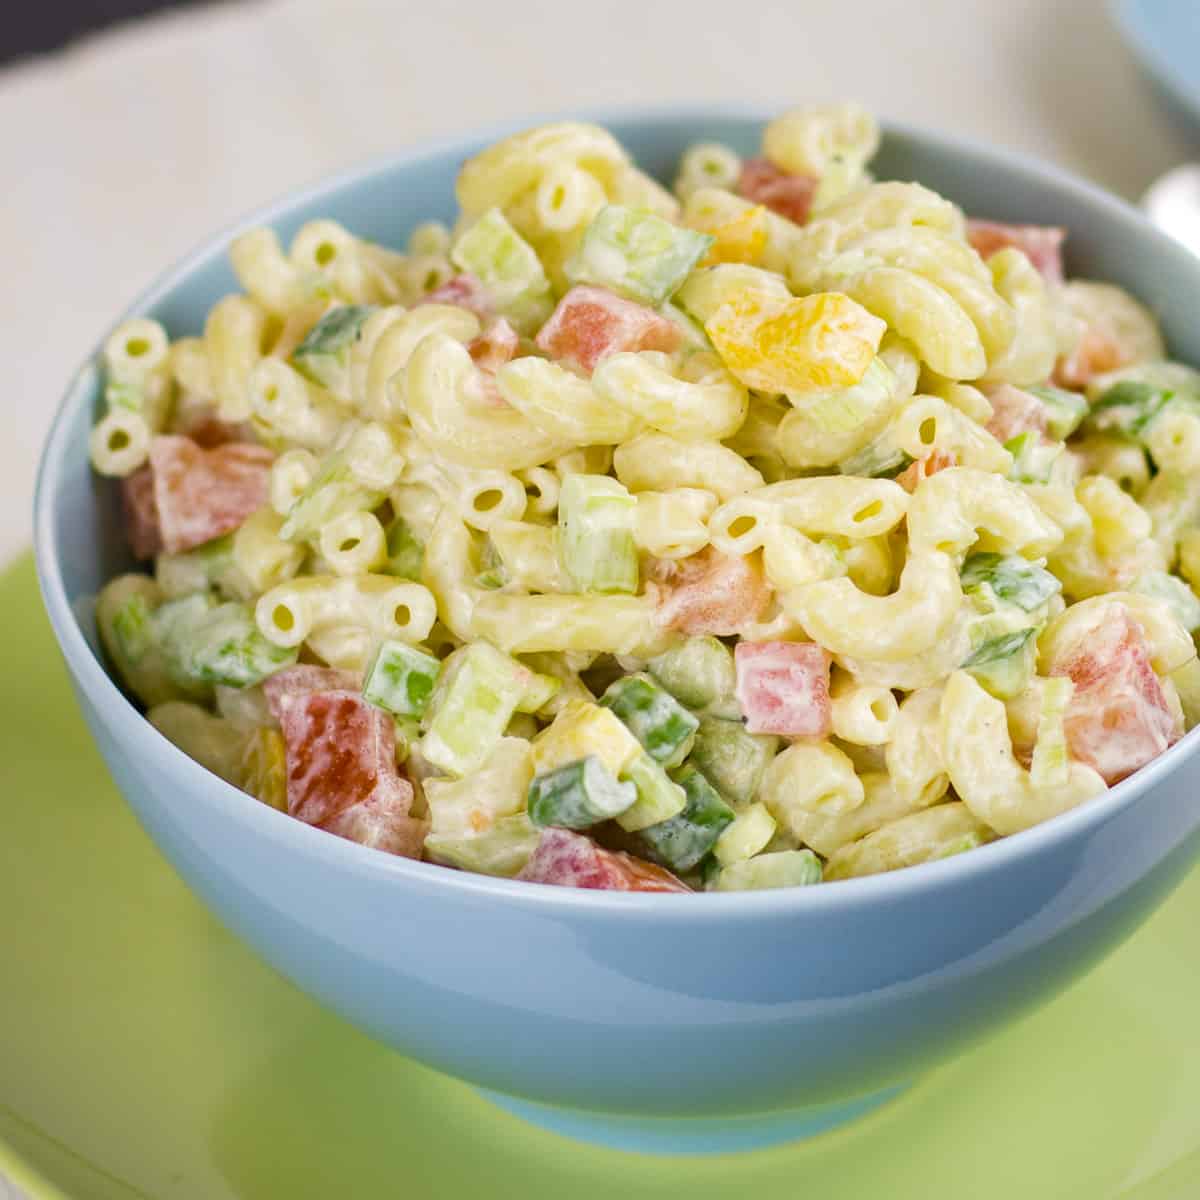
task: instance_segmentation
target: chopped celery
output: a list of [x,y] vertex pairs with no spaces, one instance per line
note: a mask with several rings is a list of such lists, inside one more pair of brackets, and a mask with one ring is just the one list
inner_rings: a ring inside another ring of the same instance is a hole
[[424,552],[424,546],[403,517],[397,517],[387,531],[387,563],[379,569],[384,573],[417,582],[421,581]]
[[484,641],[476,641],[456,650],[442,665],[442,672],[426,713],[427,729],[420,746],[422,757],[453,775],[462,776],[478,769],[491,755],[515,711],[525,686],[527,670],[514,660]]
[[1088,404],[1086,398],[1080,394],[1047,385],[1027,387],[1023,389],[1041,401],[1046,411],[1047,431],[1052,439],[1064,440],[1077,430],[1088,413]]
[[479,560],[480,569],[475,576],[475,582],[478,587],[488,590],[496,590],[505,586],[509,581],[509,575],[501,558],[491,540],[486,538]]
[[277,730],[261,727],[250,734],[242,754],[241,769],[241,787],[265,804],[282,812],[287,812],[286,786],[287,782],[285,744],[282,736]]
[[536,775],[529,785],[527,804],[529,817],[535,825],[583,829],[613,818],[629,809],[639,799],[635,783],[618,780],[597,755],[589,755],[584,758]]
[[1004,443],[1004,448],[1012,454],[1013,462],[1008,478],[1019,483],[1047,483],[1050,479],[1052,469],[1065,448],[1062,442],[1046,442],[1036,431],[1027,431],[1013,437]]
[[240,602],[216,603],[210,593],[198,592],[165,603],[155,612],[153,624],[169,673],[179,684],[217,684],[239,688],[252,686],[283,667],[296,661],[298,650],[275,646],[259,633],[251,608]]
[[351,348],[361,335],[363,325],[375,309],[367,305],[348,305],[337,307],[326,313],[311,329],[293,352],[291,358],[292,365],[313,382],[323,386],[338,396],[348,399],[350,395],[349,376],[349,354]]
[[1036,658],[1035,628],[1027,628],[990,638],[979,645],[962,664],[962,668],[972,674],[987,691],[1001,700],[1013,698],[1025,689],[1033,675]]
[[527,680],[517,707],[517,712],[524,714],[535,713],[551,701],[559,693],[563,686],[562,680],[552,675],[532,672]]
[[422,716],[430,702],[442,665],[437,658],[398,640],[384,640],[367,670],[363,688],[363,697],[369,702],[396,715],[416,717]]
[[683,761],[691,747],[699,720],[685,708],[667,691],[646,674],[635,674],[618,679],[603,694],[599,702],[613,711],[631,731],[655,761],[666,766],[673,766]]
[[878,478],[894,478],[909,466],[914,460],[907,453],[894,444],[886,432],[860,450],[839,463],[838,470],[842,475]]
[[1152,384],[1133,380],[1123,380],[1108,388],[1094,403],[1087,418],[1087,426],[1096,432],[1105,432],[1140,441],[1146,430],[1172,396],[1172,392]]
[[677,815],[685,808],[687,798],[684,789],[670,778],[659,764],[647,753],[641,753],[628,764],[622,778],[634,784],[637,791],[637,799],[634,805],[616,817],[617,823],[628,832],[634,832],[659,823]]
[[736,685],[736,671],[732,651],[714,636],[690,637],[651,660],[647,665],[650,673],[664,688],[683,704],[691,708],[733,718],[741,716],[734,696]]
[[892,371],[882,359],[877,356],[871,361],[858,383],[846,388],[800,393],[790,396],[792,404],[822,430],[831,433],[845,433],[857,428],[870,419],[889,401],[896,386],[896,379]]
[[152,610],[145,595],[133,592],[113,615],[110,623],[111,633],[123,667],[136,667],[155,646],[155,640],[151,622]]
[[715,891],[746,890],[761,890],[814,885],[821,881],[822,871],[820,861],[810,849],[776,851],[759,855],[750,859],[734,862],[722,868],[716,878]]
[[1062,584],[1055,576],[1042,567],[1018,555],[1003,555],[995,553],[976,553],[968,556],[961,569],[962,588],[968,593],[987,590],[999,601],[1013,604],[1027,612],[1033,612],[1061,590]]
[[480,279],[498,313],[508,318],[519,334],[530,336],[546,321],[553,307],[553,299],[549,281],[536,252],[517,232],[498,209],[492,208],[465,231],[453,246],[449,257],[456,266]]
[[565,704],[551,725],[540,734],[533,744],[533,760],[535,772],[541,773],[590,755],[597,755],[614,776],[620,776],[631,761],[642,753],[642,747],[633,735],[610,710],[588,701],[573,698]]
[[1041,702],[1036,741],[1030,770],[1032,786],[1039,788],[1057,787],[1065,784],[1069,776],[1069,764],[1068,747],[1064,725],[1065,714],[1073,692],[1073,682],[1067,677],[1053,677],[1041,681]]
[[1200,629],[1200,600],[1184,580],[1165,571],[1154,570],[1142,572],[1130,587],[1130,591],[1158,598],[1166,602],[1175,617],[1187,632],[1193,634]]
[[634,536],[638,503],[622,484],[608,476],[571,474],[562,481],[559,502],[559,554],[562,567],[579,591],[599,594],[636,593],[639,581],[638,559]]
[[684,228],[650,212],[619,205],[607,205],[597,214],[587,229],[577,250],[565,265],[565,274],[572,284],[582,283],[599,285],[651,306],[661,305],[675,292],[716,240],[708,235]]
[[159,554],[155,562],[155,577],[165,596],[175,598],[215,586],[228,585],[231,573],[235,570],[233,554],[233,534],[225,534],[182,554]]
[[440,864],[478,873],[502,877],[514,877],[525,865],[540,839],[540,831],[530,820],[526,812],[498,819],[491,828],[478,834],[459,836],[430,834],[425,838],[424,849],[430,859]]
[[328,455],[315,476],[289,509],[278,535],[286,541],[298,541],[317,536],[325,525],[334,517],[346,512],[372,510],[384,500],[384,492],[365,486],[356,475],[344,449]]
[[673,773],[673,779],[684,791],[686,799],[685,807],[676,815],[639,831],[638,839],[643,856],[677,872],[689,870],[697,866],[710,851],[723,831],[734,819],[735,813],[722,799],[700,771],[693,766],[687,765]]
[[749,804],[757,793],[764,772],[775,752],[777,742],[775,736],[748,734],[740,722],[704,716],[700,722],[690,760],[700,770],[726,801],[737,807]]
[[770,842],[776,831],[776,822],[763,802],[756,802],[743,809],[718,837],[714,847],[714,856],[722,867],[751,858],[763,850]]

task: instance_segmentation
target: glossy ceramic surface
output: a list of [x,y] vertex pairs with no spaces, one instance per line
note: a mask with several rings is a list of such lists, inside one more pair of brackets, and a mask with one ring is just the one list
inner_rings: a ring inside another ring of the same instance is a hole
[[[1129,933],[1180,879],[1196,850],[1200,808],[1182,765],[1197,745],[1197,733],[1101,800],[1028,833],[916,871],[801,891],[688,897],[611,894],[534,887],[452,872],[367,851],[291,821],[216,780],[156,734],[114,688],[94,654],[90,602],[99,583],[123,565],[112,487],[90,476],[85,447],[99,382],[90,365],[77,377],[48,443],[39,490],[35,542],[47,606],[89,726],[118,785],[158,847],[212,910],[284,975],[372,1036],[444,1072],[541,1105],[659,1118],[740,1116],[850,1101],[908,1081],[1058,992]],[[1124,282],[1158,311],[1176,356],[1200,362],[1193,298],[1200,293],[1200,265],[1119,202],[1051,169],[1008,155],[893,128],[877,164],[883,177],[918,178],[980,215],[1068,225],[1070,271]],[[447,212],[456,165],[499,131],[417,152],[325,184],[253,219],[273,221],[284,236],[319,212],[383,242],[398,242],[417,219]],[[764,114],[731,115],[725,110],[599,116],[645,166],[667,175],[682,145],[703,135],[750,148]],[[224,262],[225,236],[178,269],[138,305],[177,333],[196,331],[206,307],[235,283]],[[589,1118],[577,1111],[572,1127],[585,1133]]]
[[1195,931],[1200,915],[1200,873],[1194,872],[1143,928],[1083,981],[1028,1019],[927,1076],[900,1098],[844,1130],[771,1151],[688,1159],[621,1154],[567,1141],[500,1112],[465,1085],[436,1074],[368,1039],[283,980],[213,919],[151,844],[112,785],[75,705],[26,561],[0,576],[0,658],[24,686],[0,691],[0,912],[23,915],[6,923],[0,1007],[0,1167],[38,1200],[368,1200],[399,1195],[415,1200],[472,1200],[519,1195],[527,1200],[679,1200],[791,1200],[811,1194],[830,1200],[1192,1200],[1200,1193],[1200,1041],[1194,1034],[1200,991]]
[[1145,68],[1170,101],[1176,112],[1190,123],[1194,134],[1200,137],[1200,76],[1197,72],[1197,63],[1200,59],[1200,5],[1190,0],[1113,0],[1111,7],[1116,25]]

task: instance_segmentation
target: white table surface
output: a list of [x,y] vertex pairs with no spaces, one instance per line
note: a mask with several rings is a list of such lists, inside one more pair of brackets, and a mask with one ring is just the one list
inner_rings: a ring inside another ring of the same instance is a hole
[[38,449],[68,376],[115,314],[164,267],[237,215],[321,174],[421,138],[512,115],[644,101],[738,98],[784,103],[852,97],[894,117],[958,131],[1046,156],[1132,198],[1162,171],[1188,156],[1188,142],[1168,121],[1111,25],[1103,0],[808,0],[754,6],[732,0],[622,0],[590,5],[522,0],[423,3],[352,0],[267,0],[152,19],[85,43],[69,51],[0,71],[0,362],[5,366],[0,403],[0,563],[28,545],[30,500]]

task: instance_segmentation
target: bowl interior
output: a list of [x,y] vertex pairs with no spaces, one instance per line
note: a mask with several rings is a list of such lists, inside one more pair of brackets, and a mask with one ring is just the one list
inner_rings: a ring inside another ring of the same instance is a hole
[[[888,127],[875,167],[879,178],[916,179],[962,205],[968,213],[1000,219],[1062,225],[1069,229],[1066,251],[1068,274],[1110,280],[1129,288],[1158,314],[1174,357],[1200,364],[1200,325],[1192,316],[1194,297],[1200,296],[1200,262],[1146,224],[1128,205],[1061,172],[1014,154],[899,127]],[[340,176],[258,213],[213,240],[165,276],[130,311],[159,319],[173,336],[201,333],[206,311],[221,296],[238,288],[225,254],[231,237],[242,229],[269,222],[286,242],[307,219],[330,216],[358,234],[388,245],[402,245],[413,225],[433,217],[452,220],[454,175],[465,158],[500,135],[533,122],[524,121],[398,155],[394,159]],[[37,505],[37,548],[44,589],[62,641],[65,632],[59,619],[68,605],[82,635],[97,653],[91,600],[104,581],[132,565],[122,542],[117,487],[90,472],[86,441],[100,402],[101,379],[91,362],[79,372],[60,411],[43,460]],[[643,167],[669,181],[682,148],[696,140],[721,140],[747,155],[755,152],[766,113],[695,108],[636,114],[631,112],[579,114],[609,127]]]

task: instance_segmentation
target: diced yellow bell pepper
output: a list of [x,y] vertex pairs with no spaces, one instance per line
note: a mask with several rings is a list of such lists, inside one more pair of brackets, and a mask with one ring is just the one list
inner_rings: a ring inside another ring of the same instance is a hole
[[838,293],[820,293],[800,298],[746,291],[723,303],[704,326],[722,359],[733,374],[748,387],[767,392],[795,392],[850,387],[859,381],[872,361],[887,325],[849,297]]
[[564,706],[552,724],[533,741],[533,772],[538,775],[590,755],[598,756],[614,776],[619,776],[633,759],[643,752],[641,745],[629,730],[611,710],[583,700],[573,699]]
[[255,730],[248,739],[242,758],[242,787],[268,806],[287,813],[285,743],[280,733],[273,729],[263,727]]
[[701,266],[712,266],[724,263],[740,263],[759,266],[767,241],[767,210],[762,206],[750,206],[731,218],[723,220],[694,219],[690,222],[693,228],[713,236],[715,240]]

